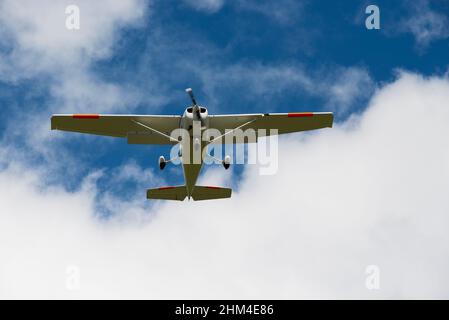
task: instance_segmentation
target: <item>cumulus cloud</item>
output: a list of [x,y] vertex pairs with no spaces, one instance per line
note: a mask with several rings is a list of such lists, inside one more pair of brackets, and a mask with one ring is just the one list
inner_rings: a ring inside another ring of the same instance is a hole
[[[97,77],[91,70],[92,63],[109,57],[120,34],[120,29],[126,27],[136,27],[142,25],[147,12],[147,0],[108,0],[95,2],[83,0],[73,1],[55,1],[49,0],[37,1],[27,0],[21,1],[1,0],[0,5],[0,24],[2,31],[2,38],[0,45],[0,80],[14,83],[26,79],[45,79],[52,87],[51,93],[55,99],[59,99],[58,111],[82,111],[92,107],[99,111],[116,110],[131,104],[136,98],[132,91]],[[66,28],[67,15],[65,8],[70,5],[78,5],[80,12],[80,30],[70,30]],[[77,103],[81,99],[83,104]]]
[[[305,135],[292,135],[281,139],[279,171],[275,176],[259,176],[257,167],[249,167],[245,173],[239,191],[229,200],[206,202],[160,203],[144,214],[153,219],[129,223],[125,219],[101,221],[95,215],[95,177],[88,177],[77,192],[68,192],[57,186],[45,186],[40,183],[42,173],[10,165],[0,173],[0,298],[30,297],[51,298],[361,298],[443,298],[448,296],[449,236],[446,229],[449,224],[447,193],[449,186],[449,123],[449,79],[438,77],[424,78],[415,74],[401,73],[397,80],[378,90],[363,113],[329,129]],[[377,265],[380,270],[380,289],[371,291],[365,287],[367,265]],[[74,289],[66,282],[73,277],[73,265],[79,271],[79,288]],[[119,208],[122,213],[141,208],[138,202]],[[226,171],[209,170],[214,179],[220,174],[226,180]],[[135,169],[131,164],[127,170],[132,176]]]
[[213,13],[219,11],[222,7],[224,4],[224,0],[184,0],[184,2],[197,10],[202,11],[209,13]]
[[167,185],[162,176],[155,175],[152,169],[142,169],[135,161],[131,160],[126,163],[110,170],[99,170],[90,175],[90,180],[98,187],[95,196],[96,211],[102,216],[106,218],[112,215],[116,218],[129,221],[134,220],[139,221],[151,218],[151,216],[143,214],[150,208],[151,203],[142,201],[146,195],[146,190],[150,185]]
[[[63,161],[66,165],[74,163],[67,151],[56,151],[55,146],[62,140],[60,136],[51,135],[49,128],[49,118],[52,113],[73,113],[114,112],[131,109],[142,101],[143,93],[124,81],[116,82],[102,77],[94,65],[111,57],[124,29],[143,27],[149,14],[149,0],[58,1],[48,0],[38,1],[26,0],[20,1],[0,0],[0,81],[13,86],[27,88],[26,83],[36,83],[29,87],[38,92],[39,99],[28,102],[16,102],[21,108],[3,124],[7,127],[1,139],[3,145],[10,145],[10,158],[44,158],[47,165],[59,166]],[[70,5],[78,6],[80,13],[80,30],[70,30],[66,28],[66,8]],[[26,153],[16,147],[22,143]],[[24,121],[33,125],[23,126]],[[26,92],[20,96],[30,94]]]
[[222,9],[225,4],[229,4],[239,11],[244,11],[259,14],[280,24],[285,25],[292,23],[299,18],[302,13],[304,4],[302,2],[291,0],[280,0],[276,2],[261,0],[253,1],[255,0],[242,0],[225,2],[224,0],[184,0],[184,2],[196,10],[211,14],[217,12]]
[[240,10],[254,12],[260,14],[281,24],[286,25],[297,22],[301,15],[303,11],[304,3],[299,1],[291,0],[282,0],[274,2],[273,1],[257,0],[243,0],[235,2],[236,7]]
[[321,94],[327,96],[327,106],[338,113],[346,113],[353,106],[357,103],[360,103],[362,99],[365,99],[369,97],[375,89],[375,85],[368,72],[365,68],[357,67],[346,67],[348,68],[338,67],[335,72],[328,75],[326,83],[320,82]]
[[[375,84],[367,70],[363,67],[356,66],[348,67],[337,66],[332,68],[324,67],[320,70],[310,71],[302,66],[295,63],[290,64],[286,63],[275,65],[269,65],[258,63],[241,63],[216,67],[212,65],[200,65],[196,69],[201,80],[204,90],[212,99],[223,96],[222,91],[226,95],[233,91],[233,96],[242,89],[241,99],[255,99],[260,106],[260,99],[283,95],[287,92],[301,92],[316,98],[323,99],[326,108],[339,114],[345,114],[352,107],[370,96],[375,89]],[[218,101],[214,101],[214,105],[219,105]]]
[[411,33],[414,37],[417,45],[420,49],[427,47],[431,42],[442,39],[447,39],[449,36],[449,21],[448,16],[431,8],[430,4],[428,0],[421,0],[419,1],[407,2],[406,5],[408,12],[407,18],[400,20],[399,31]]
[[[2,44],[12,48],[11,54],[15,59],[15,67],[21,66],[23,70],[19,71],[32,73],[48,69],[53,66],[64,67],[80,67],[81,60],[88,59],[100,59],[108,56],[116,38],[116,33],[120,27],[138,24],[145,15],[145,1],[139,0],[128,0],[124,1],[108,0],[93,3],[85,0],[71,1],[58,1],[44,0],[38,2],[29,0],[19,1],[1,0],[0,22],[11,42]],[[68,16],[65,8],[70,5],[75,5],[79,7],[81,24],[79,30],[70,30],[66,28],[66,20]],[[34,61],[26,61],[34,56],[39,57],[39,64]],[[84,61],[88,64],[91,61]]]

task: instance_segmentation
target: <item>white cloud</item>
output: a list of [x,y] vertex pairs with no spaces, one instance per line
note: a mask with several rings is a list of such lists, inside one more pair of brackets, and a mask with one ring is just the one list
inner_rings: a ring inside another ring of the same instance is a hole
[[[89,177],[78,192],[70,193],[58,187],[44,187],[39,182],[42,176],[30,169],[10,167],[0,173],[0,297],[115,298],[356,298],[445,298],[449,292],[449,236],[446,229],[449,224],[447,193],[449,186],[449,107],[449,79],[435,77],[425,79],[417,75],[404,73],[395,82],[378,90],[364,113],[334,127],[311,135],[293,135],[282,139],[278,175],[259,177],[257,168],[249,167],[242,180],[240,191],[229,200],[208,202],[162,203],[151,209],[149,222],[127,224],[124,219],[101,222],[94,218],[95,183]],[[365,288],[365,267],[374,264],[381,269],[380,291],[370,291]],[[66,289],[66,268],[71,265],[79,266],[81,274],[81,290],[72,292]],[[143,199],[118,208],[123,218],[129,210],[140,210]],[[218,171],[210,170],[215,180]],[[127,169],[133,175],[132,166]]]
[[360,99],[369,97],[375,88],[375,86],[367,70],[359,67],[351,67],[345,68],[341,67],[336,69],[335,73],[330,76],[325,83],[321,85],[321,93],[327,96],[327,103],[328,107],[340,113],[345,113],[356,103],[360,101]]
[[185,4],[186,3],[197,10],[202,11],[209,13],[213,13],[219,11],[222,7],[224,4],[224,0],[184,0]]
[[[260,105],[261,98],[283,95],[287,92],[303,92],[312,97],[323,99],[326,108],[341,114],[345,113],[364,98],[368,98],[375,89],[375,85],[367,70],[362,67],[345,67],[337,66],[332,68],[328,67],[312,72],[297,64],[266,65],[258,63],[247,63],[243,62],[232,65],[216,67],[213,63],[209,65],[200,64],[196,69],[202,81],[204,90],[212,100],[218,98],[221,90],[228,94],[232,92],[231,97],[235,96],[235,91],[242,90],[244,99],[256,99]],[[219,105],[218,101],[213,101],[215,105]]]
[[196,10],[211,14],[217,12],[222,9],[225,4],[234,6],[237,10],[242,11],[253,12],[264,16],[281,24],[290,24],[298,20],[303,10],[303,3],[299,1],[289,0],[280,0],[275,2],[262,0],[238,0],[225,2],[224,0],[184,0],[184,2]]
[[[85,0],[69,1],[59,1],[45,0],[41,1],[25,0],[20,1],[2,0],[0,4],[0,25],[3,41],[0,40],[0,47],[5,48],[0,55],[0,79],[9,82],[16,82],[26,79],[47,79],[52,89],[53,98],[58,99],[58,107],[55,113],[69,110],[73,112],[94,108],[98,111],[124,109],[140,98],[131,90],[98,78],[91,70],[92,63],[109,57],[123,27],[141,26],[147,14],[147,0],[121,0],[89,1]],[[80,9],[81,30],[67,30],[65,7],[76,4]],[[82,100],[82,104],[76,102]]]
[[[143,27],[149,14],[149,0],[110,0],[98,1],[78,0],[74,1],[64,0],[60,1],[46,0],[39,1],[27,0],[16,1],[12,0],[0,0],[0,53],[0,81],[21,85],[27,80],[35,81],[45,88],[39,95],[43,98],[35,105],[21,105],[20,115],[7,121],[8,128],[1,142],[16,144],[15,138],[25,141],[27,152],[13,150],[14,157],[37,156],[43,157],[56,166],[64,159],[65,165],[72,162],[68,155],[55,151],[54,147],[60,139],[49,130],[49,116],[53,113],[67,113],[118,112],[131,109],[140,103],[146,94],[126,83],[112,82],[99,76],[93,65],[97,62],[110,58],[122,34],[123,28]],[[66,25],[66,10],[67,5],[77,5],[80,10],[80,30],[67,30]],[[20,125],[24,122],[34,123],[33,127]]]
[[414,37],[419,48],[425,48],[432,42],[437,40],[449,38],[449,18],[443,13],[437,12],[430,7],[428,0],[421,0],[419,1],[407,2],[406,4],[409,11],[407,18],[400,21],[399,31],[411,33]]
[[273,1],[251,0],[243,0],[235,2],[238,9],[258,13],[281,24],[285,24],[284,25],[293,23],[298,22],[303,11],[304,3],[300,1],[290,0],[282,0],[274,2]]
[[[108,56],[116,38],[116,33],[120,27],[134,25],[140,22],[145,15],[145,1],[139,0],[128,0],[124,1],[108,0],[93,2],[84,0],[70,1],[59,1],[45,0],[37,2],[30,0],[13,1],[9,0],[1,0],[0,23],[5,28],[13,43],[8,43],[14,47],[12,55],[15,60],[15,66],[19,65],[23,68],[21,72],[31,72],[46,71],[54,67],[78,67],[89,64],[90,60],[100,59]],[[80,30],[68,30],[65,23],[68,16],[65,12],[66,6],[76,4],[80,9],[81,26]],[[34,56],[39,60],[26,61]]]

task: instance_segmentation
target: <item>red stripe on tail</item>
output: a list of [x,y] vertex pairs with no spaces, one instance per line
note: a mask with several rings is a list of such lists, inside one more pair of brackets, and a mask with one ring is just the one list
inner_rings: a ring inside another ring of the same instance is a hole
[[159,190],[164,190],[173,189],[176,187],[172,186],[169,186],[165,187],[161,187],[157,189]]

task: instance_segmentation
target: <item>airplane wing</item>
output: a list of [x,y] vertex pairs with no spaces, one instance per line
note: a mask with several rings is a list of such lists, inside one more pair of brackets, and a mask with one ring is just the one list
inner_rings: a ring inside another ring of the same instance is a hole
[[152,115],[119,115],[85,114],[72,114],[70,115],[53,115],[51,119],[51,129],[107,136],[127,138],[129,144],[174,144],[178,141],[172,141],[169,136],[173,130],[179,127],[181,117],[173,115],[166,116]]
[[247,129],[254,129],[257,135],[256,138],[263,136],[262,132],[258,132],[258,129],[265,129],[267,135],[270,134],[270,129],[278,129],[278,134],[282,134],[296,132],[319,129],[333,126],[333,112],[295,112],[293,113],[277,113],[255,114],[218,115],[210,116],[209,121],[209,127],[217,129],[223,135],[235,129],[240,129],[244,131]]

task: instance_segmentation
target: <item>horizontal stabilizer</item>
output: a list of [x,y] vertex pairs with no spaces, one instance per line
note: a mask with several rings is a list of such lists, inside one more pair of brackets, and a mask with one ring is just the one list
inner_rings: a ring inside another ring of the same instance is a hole
[[192,197],[195,201],[204,200],[219,199],[226,198],[230,198],[232,193],[232,189],[228,188],[224,188],[211,186],[195,186],[193,192]]
[[186,198],[187,194],[187,191],[186,186],[172,186],[168,187],[163,187],[152,189],[148,189],[147,192],[147,199],[175,200],[182,201]]
[[[171,200],[175,200],[182,201],[187,197],[187,191],[186,186],[171,186],[167,187],[163,187],[152,189],[147,189],[147,199]],[[191,196],[194,201],[206,200],[219,199],[226,198],[230,198],[232,193],[232,189],[228,188],[224,188],[211,186],[195,186]]]

